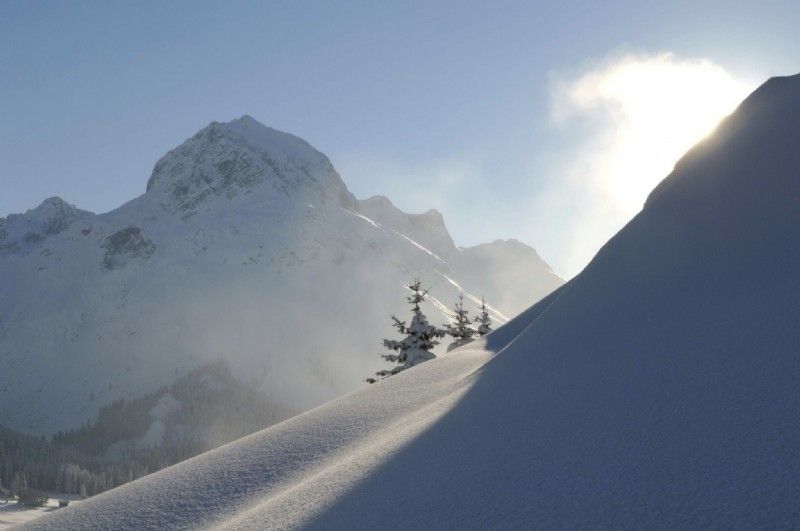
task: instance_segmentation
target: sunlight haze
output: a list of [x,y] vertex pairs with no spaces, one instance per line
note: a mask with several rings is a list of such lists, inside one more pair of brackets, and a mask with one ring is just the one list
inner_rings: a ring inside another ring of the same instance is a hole
[[601,61],[572,78],[555,82],[552,116],[556,128],[569,128],[578,120],[596,120],[592,134],[574,150],[575,160],[562,169],[564,175],[592,196],[592,205],[579,214],[574,237],[569,247],[566,271],[570,275],[583,267],[610,235],[640,210],[648,194],[671,170],[676,161],[693,145],[712,132],[720,120],[732,112],[738,104],[755,86],[754,82],[736,79],[723,68],[707,59],[679,58],[670,52],[655,55],[629,54]]
[[560,276],[571,277],[585,265],[600,245],[638,211],[651,188],[670,171],[676,159],[765,78],[793,72],[800,63],[799,10],[794,2],[739,2],[734,10],[727,2],[678,1],[661,10],[636,2],[509,2],[501,9],[483,3],[356,3],[349,7],[327,2],[272,3],[241,1],[235,10],[215,2],[76,3],[7,1],[0,3],[0,86],[5,96],[0,103],[0,216],[26,211],[53,194],[91,212],[108,212],[143,192],[155,160],[212,121],[229,121],[247,113],[268,126],[300,136],[327,155],[357,198],[383,194],[408,213],[440,209],[457,245],[466,246],[496,239],[516,238],[534,247]]
[[436,1],[0,0],[0,508],[0,531],[14,527],[59,531],[195,529],[257,530],[800,529],[800,325],[800,2],[793,0]]

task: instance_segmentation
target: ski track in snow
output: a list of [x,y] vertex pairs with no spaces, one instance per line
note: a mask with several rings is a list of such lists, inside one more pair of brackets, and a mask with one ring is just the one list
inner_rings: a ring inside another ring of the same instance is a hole
[[402,237],[408,241],[416,247],[421,250],[433,257],[437,260],[441,262],[446,264],[446,261],[434,253],[411,238],[404,234],[397,231],[392,231],[396,234]]
[[342,207],[340,207],[343,211],[347,213],[357,217],[367,222],[376,228],[382,229],[382,226],[373,220],[368,217],[364,215]]
[[800,76],[772,78],[744,101],[716,132],[677,162],[674,170],[650,195],[642,211],[612,238],[576,278],[486,337],[261,432],[50,515],[30,527],[57,530],[146,528],[302,529],[800,529],[800,406],[799,379],[800,237],[800,177]]
[[[453,279],[443,273],[440,274],[452,285],[461,292],[462,292],[474,303],[479,305],[483,303],[484,301],[467,291],[458,283]],[[485,303],[490,312],[494,312],[497,317],[491,315],[489,316],[497,322],[502,324],[508,322],[509,318],[503,314],[498,310],[487,303]]]
[[448,321],[452,320],[455,314],[444,304],[438,299],[432,295],[429,294],[425,296],[429,301],[433,303],[436,308],[439,309]]
[[[542,274],[521,286],[514,280],[498,284],[482,280],[518,268],[518,258],[508,256],[503,243],[492,248],[499,261],[488,264],[457,252],[441,216],[406,214],[385,198],[360,201],[352,195],[327,158],[305,141],[244,117],[227,123],[213,123],[163,156],[156,164],[144,194],[105,214],[93,215],[53,197],[25,214],[0,219],[6,237],[0,243],[0,351],[0,397],[8,408],[3,424],[13,429],[44,435],[74,428],[92,419],[102,405],[121,398],[132,399],[171,384],[178,377],[223,355],[237,374],[244,376],[271,367],[263,382],[271,399],[305,410],[361,386],[360,369],[378,370],[373,338],[383,335],[387,316],[406,310],[393,285],[414,271],[426,282],[438,278],[439,269],[468,270],[473,263],[479,270],[469,279],[460,279],[474,291],[488,287],[491,300],[503,300],[504,311],[516,312],[561,284],[533,252],[525,263]],[[309,330],[304,322],[291,316],[330,311],[348,296],[352,309]],[[295,350],[324,373],[322,386],[298,362]],[[444,300],[451,298],[451,286],[437,285],[437,295]],[[106,246],[111,237],[127,240],[111,249]],[[220,167],[239,160],[222,175]],[[26,242],[30,230],[41,236]],[[451,265],[441,258],[453,256]]]

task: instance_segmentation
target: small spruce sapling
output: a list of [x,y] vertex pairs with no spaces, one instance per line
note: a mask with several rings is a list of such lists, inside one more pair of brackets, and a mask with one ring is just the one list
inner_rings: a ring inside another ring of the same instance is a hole
[[482,304],[480,308],[480,312],[478,316],[475,321],[478,325],[477,329],[477,333],[482,337],[491,332],[491,318],[487,307],[484,299],[482,297]]
[[451,323],[446,325],[447,334],[451,336],[455,339],[447,348],[448,352],[472,341],[477,331],[472,326],[472,321],[469,317],[468,310],[464,309],[463,302],[463,293],[459,293],[459,301],[455,304],[454,313],[454,318]]
[[398,364],[395,368],[380,371],[376,373],[377,378],[367,378],[367,383],[375,383],[379,379],[383,379],[436,357],[430,350],[439,343],[435,340],[444,336],[446,331],[429,324],[427,318],[421,311],[420,304],[425,301],[427,290],[422,289],[420,280],[416,279],[406,287],[412,292],[407,298],[408,303],[412,306],[412,317],[410,325],[392,315],[393,325],[404,337],[401,341],[387,339],[383,340],[384,347],[394,352],[380,355],[387,361]]

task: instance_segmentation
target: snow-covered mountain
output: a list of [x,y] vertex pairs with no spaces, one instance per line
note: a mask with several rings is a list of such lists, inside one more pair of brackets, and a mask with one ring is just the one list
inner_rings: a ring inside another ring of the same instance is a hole
[[[261,389],[271,401],[303,409],[361,387],[364,379],[380,367],[380,338],[392,335],[390,313],[405,311],[403,283],[418,275],[437,300],[428,309],[432,321],[445,322],[444,305],[452,305],[461,286],[475,300],[484,294],[500,323],[562,283],[532,250],[515,254],[516,242],[495,242],[494,262],[478,251],[456,248],[438,211],[406,215],[381,196],[360,201],[351,194],[327,157],[299,138],[264,126],[246,115],[228,123],[213,123],[158,160],[143,195],[108,213],[93,216],[54,197],[32,211],[0,221],[0,398],[4,405],[0,424],[19,430],[44,434],[78,426],[112,400],[144,396],[194,370],[219,360],[227,360],[235,376]],[[529,282],[511,282],[521,267],[531,273]]]
[[5,218],[0,218],[0,253],[22,252],[33,247],[44,239],[61,232],[75,221],[93,216],[93,213],[79,209],[57,197],[52,197],[44,201],[37,207],[22,214],[13,214]]
[[39,520],[44,529],[99,528],[351,529],[580,528],[690,529],[702,527],[768,529],[800,527],[797,498],[800,487],[800,202],[800,75],[771,79],[745,100],[714,134],[689,151],[650,196],[642,211],[607,244],[580,275],[492,334],[488,338],[253,435]]

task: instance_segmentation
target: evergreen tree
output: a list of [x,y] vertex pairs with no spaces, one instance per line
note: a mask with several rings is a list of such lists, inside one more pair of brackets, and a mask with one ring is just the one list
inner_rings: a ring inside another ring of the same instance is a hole
[[477,333],[482,337],[491,332],[491,319],[484,299],[482,297],[482,304],[479,315],[475,320],[478,325],[477,329]]
[[468,310],[464,309],[463,302],[463,293],[460,293],[458,302],[456,303],[454,311],[455,316],[452,322],[445,327],[448,335],[456,339],[449,345],[447,350],[450,351],[465,344],[469,343],[477,332],[472,326],[472,321],[468,315]]
[[18,472],[15,474],[11,484],[11,492],[12,496],[19,496],[21,492],[28,488],[28,481],[27,474]]
[[379,379],[384,379],[416,365],[436,357],[430,350],[439,343],[436,339],[444,336],[446,332],[428,323],[426,316],[421,311],[420,304],[425,301],[426,290],[421,287],[420,279],[416,279],[406,287],[413,292],[407,298],[408,303],[412,306],[412,317],[410,325],[394,316],[392,318],[394,322],[393,326],[405,337],[401,341],[387,339],[383,341],[384,346],[395,352],[381,355],[386,361],[399,364],[392,369],[382,370],[376,373],[377,378],[368,378],[367,382],[374,383]]

